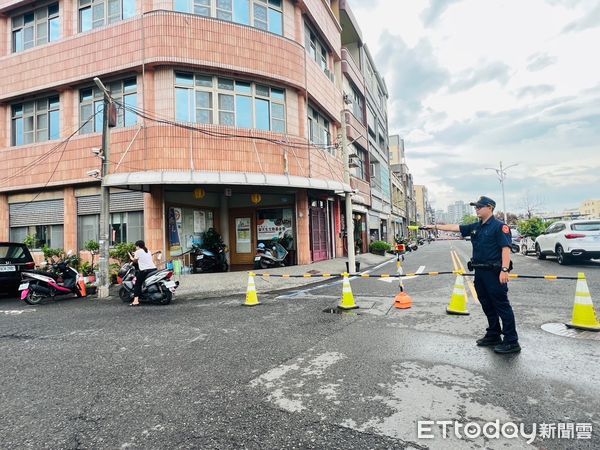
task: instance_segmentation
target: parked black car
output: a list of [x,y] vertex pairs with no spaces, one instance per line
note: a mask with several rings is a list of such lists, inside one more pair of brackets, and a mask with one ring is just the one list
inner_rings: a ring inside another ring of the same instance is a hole
[[0,242],[0,293],[8,293],[12,294],[18,292],[18,287],[21,282],[21,272],[25,270],[32,270],[36,267],[34,261],[26,245],[21,243]]

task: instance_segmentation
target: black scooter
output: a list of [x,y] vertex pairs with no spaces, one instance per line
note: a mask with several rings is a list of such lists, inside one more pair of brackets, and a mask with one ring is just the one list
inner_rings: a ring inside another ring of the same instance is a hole
[[218,272],[228,272],[229,266],[226,258],[227,246],[222,245],[210,250],[196,246],[195,245],[191,253],[192,261],[192,273]]

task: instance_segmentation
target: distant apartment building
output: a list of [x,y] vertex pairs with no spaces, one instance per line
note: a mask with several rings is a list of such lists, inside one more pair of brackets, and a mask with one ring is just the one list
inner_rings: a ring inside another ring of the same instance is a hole
[[[387,90],[360,35],[359,28],[346,0],[222,0],[184,1],[142,0],[33,2],[22,0],[0,0],[0,80],[0,158],[4,173],[0,185],[0,240],[22,241],[27,235],[35,235],[38,249],[44,245],[82,251],[85,241],[99,239],[99,178],[92,176],[101,163],[94,150],[102,147],[103,93],[92,80],[99,76],[116,104],[115,126],[110,128],[110,171],[103,181],[111,190],[110,213],[110,245],[144,239],[152,250],[162,250],[168,259],[186,254],[208,228],[216,228],[229,246],[231,265],[251,264],[257,243],[285,238],[293,263],[306,263],[344,255],[343,194],[357,188],[354,200],[358,235],[366,242],[369,229],[385,236],[391,211],[391,188],[387,157]],[[352,147],[353,167],[352,187],[344,183],[339,134],[344,121]]]
[[402,224],[402,232],[399,234],[407,234],[408,231],[407,226],[416,223],[417,212],[416,207],[416,197],[412,174],[411,174],[405,159],[404,141],[397,135],[391,135],[389,138],[389,154],[390,168],[392,172],[398,179],[402,188],[401,193],[398,189],[397,196],[402,195],[402,199],[396,209],[396,215],[394,220]]
[[580,214],[587,218],[600,218],[600,200],[587,200],[582,203],[579,209]]
[[421,225],[427,225],[432,223],[432,214],[431,207],[429,203],[428,194],[427,188],[423,185],[415,185],[415,200],[417,215],[417,223]]
[[449,223],[453,223],[457,224],[461,223],[464,216],[467,215],[472,215],[473,213],[472,209],[469,205],[462,201],[455,201],[454,203],[448,206],[447,211],[447,218]]

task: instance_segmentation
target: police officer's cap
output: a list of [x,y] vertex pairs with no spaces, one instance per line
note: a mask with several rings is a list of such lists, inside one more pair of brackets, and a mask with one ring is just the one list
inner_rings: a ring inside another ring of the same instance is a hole
[[481,196],[477,201],[473,202],[470,203],[471,206],[481,207],[490,206],[493,208],[497,207],[496,206],[496,202],[492,199],[486,196]]

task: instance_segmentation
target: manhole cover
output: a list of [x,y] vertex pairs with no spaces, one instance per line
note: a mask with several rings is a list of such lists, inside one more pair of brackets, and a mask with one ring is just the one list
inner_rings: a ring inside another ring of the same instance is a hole
[[556,335],[573,338],[579,339],[583,339],[594,340],[600,341],[600,332],[587,331],[568,328],[565,324],[561,323],[548,323],[541,326],[543,330]]

